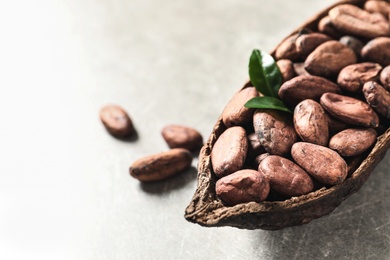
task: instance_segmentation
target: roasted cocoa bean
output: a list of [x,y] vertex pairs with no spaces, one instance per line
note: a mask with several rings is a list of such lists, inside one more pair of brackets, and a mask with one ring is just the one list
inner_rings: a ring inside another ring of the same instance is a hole
[[130,167],[129,171],[131,176],[141,181],[145,182],[162,180],[179,173],[183,171],[190,166],[193,158],[191,154],[188,150],[181,148],[174,148],[174,149],[156,154],[147,156],[139,159],[134,162]]
[[321,145],[325,147],[328,143],[329,135],[327,118],[323,109],[320,104],[313,100],[308,99],[301,102],[295,107],[294,111],[293,120],[295,129],[297,133],[303,141]]
[[219,198],[226,204],[231,206],[236,205],[241,203],[254,202],[260,202],[266,199],[269,193],[270,188],[268,180],[264,176],[263,174],[254,170],[246,169],[244,170],[240,170],[231,174],[227,176],[223,177],[216,182],[216,193]]
[[390,91],[390,65],[383,68],[383,69],[380,74],[380,81],[383,87],[388,91]]
[[221,134],[215,143],[210,156],[212,165],[215,175],[219,178],[240,170],[243,166],[247,155],[248,146],[248,142],[245,131],[241,126],[236,126],[227,129]]
[[259,94],[255,87],[247,87],[235,94],[225,107],[222,113],[222,119],[224,123],[227,127],[236,126],[243,126],[246,124],[251,122],[253,114],[255,109],[250,108],[246,108],[244,105],[247,101],[253,98],[258,96]]
[[357,62],[357,57],[352,49],[337,41],[331,40],[333,41],[328,41],[320,45],[309,55],[305,61],[305,68],[310,74],[330,78],[337,76],[340,71],[345,67],[349,65],[353,64]]
[[374,80],[374,81],[379,78],[379,74],[382,68],[383,67],[376,63],[367,62],[362,63],[353,64],[346,67],[341,70],[338,76],[337,83],[339,84],[340,88],[346,91],[351,92],[357,92],[362,90],[364,83]]
[[343,158],[336,152],[326,147],[314,144],[303,142],[298,142],[293,145],[291,150],[291,154],[296,163],[300,166],[310,175],[322,183],[328,185],[335,185],[343,182],[347,176],[347,165]]
[[333,25],[340,31],[345,33],[349,35],[353,35],[362,37],[370,39],[382,36],[386,36],[390,35],[390,26],[388,21],[381,14],[377,13],[370,13],[356,6],[348,4],[344,4],[336,6],[329,11],[329,16],[331,20]]
[[350,124],[355,125],[359,125],[367,127],[377,127],[379,124],[379,120],[378,116],[368,104],[364,102],[354,98],[337,94],[331,93],[326,93],[321,97],[320,102],[325,111],[327,111],[331,116],[344,122]]
[[365,97],[368,104],[378,113],[386,118],[390,118],[390,93],[379,84],[373,81],[371,81],[364,84],[363,91]]
[[296,76],[295,69],[294,71],[293,63],[289,60],[285,59],[281,59],[276,62],[282,75],[283,81],[284,82],[285,82],[291,79]]
[[361,53],[362,58],[366,60],[367,61],[378,63],[384,67],[390,65],[390,38],[386,37],[379,37],[370,41],[362,48]]
[[297,135],[293,126],[292,119],[288,114],[280,111],[269,109],[259,109],[254,113],[253,122],[256,135],[257,134],[261,144],[268,153],[275,155],[285,155],[289,153],[292,145],[296,142],[298,136]]
[[342,156],[355,156],[360,154],[364,152],[374,144],[376,140],[377,134],[375,130],[371,128],[351,128],[342,131],[336,134],[330,139],[329,144],[329,148],[330,148],[336,151]]
[[135,132],[132,121],[131,120],[127,113],[124,109],[117,105],[105,105],[100,111],[100,119],[103,124],[107,130],[110,134],[116,137],[122,138],[130,136]]
[[170,148],[183,148],[194,152],[198,150],[202,147],[203,143],[203,139],[200,133],[196,129],[189,127],[181,125],[167,125],[162,129],[161,133],[164,139],[167,143]]
[[329,92],[332,93],[341,93],[340,88],[334,83],[322,77],[307,75],[298,76],[284,83],[280,88],[278,94],[281,99],[287,104],[294,106],[300,102],[306,99],[312,99],[318,102],[322,94]]
[[357,56],[358,57],[360,57],[361,51],[364,45],[362,41],[352,36],[344,36],[339,39],[339,42],[347,46],[353,50]]
[[314,186],[311,178],[303,169],[293,162],[283,157],[274,155],[270,155],[265,158],[259,165],[258,170],[263,173],[265,177],[269,180],[270,188],[274,190],[283,195],[290,197],[303,195],[308,193],[312,191]]

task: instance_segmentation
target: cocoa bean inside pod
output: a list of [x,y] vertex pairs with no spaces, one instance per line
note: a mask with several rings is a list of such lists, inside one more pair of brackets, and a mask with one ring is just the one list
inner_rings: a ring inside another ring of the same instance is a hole
[[329,144],[329,148],[330,148],[336,151],[342,156],[355,156],[361,154],[371,147],[375,143],[377,135],[376,131],[371,128],[353,128],[351,129],[347,129],[340,132],[336,134],[330,139]]
[[366,83],[365,83],[363,88],[363,92],[367,102],[371,107],[381,115],[389,120],[390,116],[390,93],[386,90],[379,84],[377,82],[371,81]]
[[379,74],[383,67],[376,63],[365,62],[363,63],[359,63],[350,65],[346,67],[341,70],[338,76],[337,82],[341,89],[345,91],[352,92],[361,92],[364,84],[369,81],[376,80],[379,78]]
[[285,155],[290,153],[291,146],[297,141],[298,136],[293,126],[292,117],[285,112],[275,110],[271,109],[257,109],[253,117],[253,123],[255,131],[258,137],[261,144],[267,152],[273,155]]
[[309,55],[305,61],[305,68],[310,74],[330,78],[336,77],[341,70],[345,67],[352,64],[356,63],[357,59],[356,55],[352,49],[345,45],[337,41],[331,40],[333,41],[328,41],[320,45]]
[[367,61],[378,63],[384,67],[390,65],[390,38],[386,37],[379,37],[370,41],[362,48],[361,53],[362,58],[366,60]]
[[239,126],[235,126],[227,129],[220,135],[211,152],[211,158],[213,170],[217,177],[222,177],[242,169],[246,159],[248,148],[248,142],[244,128]]
[[342,95],[331,93],[326,93],[321,96],[320,102],[323,108],[332,116],[340,120],[349,124],[362,126],[367,127],[378,127],[379,123],[379,117],[368,104],[357,99],[350,97]]
[[358,36],[370,39],[377,37],[390,35],[390,27],[389,23],[384,16],[378,13],[370,13],[356,6],[349,4],[343,4],[337,6],[333,8],[329,11],[329,16],[331,20],[333,25],[340,31],[350,35]]

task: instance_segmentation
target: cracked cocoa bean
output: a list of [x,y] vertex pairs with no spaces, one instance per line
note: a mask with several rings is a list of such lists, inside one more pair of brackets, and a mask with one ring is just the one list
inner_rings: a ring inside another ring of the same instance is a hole
[[371,81],[364,84],[363,91],[365,97],[368,104],[378,113],[386,118],[390,118],[390,93],[379,84],[373,81]]
[[342,156],[350,157],[351,156],[355,156],[360,154],[364,152],[368,149],[374,144],[376,140],[377,134],[375,130],[371,128],[351,128],[342,131],[336,134],[330,139],[329,144],[329,148],[330,148],[336,151]]

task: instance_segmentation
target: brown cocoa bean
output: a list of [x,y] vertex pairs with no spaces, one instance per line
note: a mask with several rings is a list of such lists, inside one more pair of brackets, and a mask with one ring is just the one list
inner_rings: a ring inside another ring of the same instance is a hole
[[368,104],[364,102],[354,98],[337,94],[331,93],[326,93],[321,97],[320,102],[325,111],[327,111],[331,116],[344,122],[350,124],[355,125],[359,125],[367,127],[377,127],[379,124],[379,120],[378,116]]
[[276,62],[282,75],[283,81],[284,82],[289,80],[296,76],[295,69],[294,71],[293,63],[289,60],[285,59],[281,59]]
[[258,168],[259,172],[262,172],[267,179],[268,179],[270,184],[270,188],[274,190],[283,195],[290,197],[303,195],[308,193],[312,191],[314,186],[311,178],[303,169],[293,162],[283,157],[274,155],[270,155],[265,158],[260,164]]
[[353,50],[358,57],[360,57],[361,51],[364,45],[362,41],[352,36],[345,35],[347,36],[342,36],[339,40],[339,42],[347,46]]
[[236,126],[227,129],[221,134],[215,143],[213,148],[211,152],[211,161],[214,172],[219,178],[240,170],[243,166],[247,155],[248,147],[248,142],[245,131],[241,126]]
[[129,171],[131,176],[141,181],[145,182],[162,180],[179,173],[183,171],[190,166],[193,158],[191,154],[188,150],[181,148],[174,148],[174,149],[156,154],[147,156],[139,159],[134,162],[130,167]]
[[331,116],[326,112],[325,113],[325,114],[327,118],[328,126],[329,130],[329,134],[331,135],[346,129],[350,126],[346,123],[334,118]]
[[250,134],[247,137],[248,141],[248,145],[247,160],[253,160],[256,156],[260,154],[265,153],[265,149],[264,148],[261,144],[259,140],[258,136],[255,132]]
[[388,91],[390,91],[390,65],[383,68],[383,69],[380,74],[380,81],[383,87]]
[[295,41],[299,35],[297,32],[284,40],[277,48],[275,52],[275,56],[276,60],[287,59],[292,61],[296,61],[298,59],[299,55],[296,49]]
[[342,156],[355,156],[364,152],[374,144],[376,140],[377,134],[375,130],[371,128],[351,128],[342,131],[336,134],[330,139],[329,144],[329,148],[330,148],[336,151]]
[[336,152],[326,147],[314,144],[303,142],[298,142],[293,145],[291,150],[291,154],[296,163],[300,166],[310,175],[322,183],[328,185],[335,185],[343,182],[347,175],[347,165],[343,158]]
[[271,155],[268,153],[262,153],[255,157],[253,164],[254,168],[257,169],[258,169],[259,164],[267,157]]
[[289,153],[292,145],[296,141],[298,137],[293,126],[292,119],[289,115],[283,112],[275,110],[269,109],[257,109],[254,115],[253,122],[256,135],[257,134],[261,144],[268,153],[275,155],[285,155]]
[[117,105],[105,105],[100,111],[100,119],[103,124],[107,130],[110,134],[116,137],[122,138],[130,136],[135,132],[132,121],[131,120],[127,113],[124,109]]
[[179,125],[167,125],[162,129],[161,133],[164,139],[167,143],[170,148],[183,148],[192,151],[198,150],[202,147],[203,143],[203,139],[200,133],[195,129],[190,127]]
[[300,102],[306,99],[312,99],[318,102],[322,94],[329,92],[334,93],[341,93],[340,88],[334,83],[322,77],[307,75],[298,76],[284,83],[280,88],[278,94],[281,99],[287,104],[294,106]]
[[308,99],[301,102],[295,107],[294,111],[293,120],[295,129],[297,133],[303,141],[325,146],[328,144],[329,135],[327,118],[323,109],[320,104],[313,100]]
[[323,33],[328,35],[335,39],[339,39],[343,34],[335,28],[329,16],[325,16],[319,21],[318,26],[318,30]]
[[353,64],[346,67],[341,70],[338,76],[337,83],[339,84],[340,88],[346,91],[351,92],[357,92],[362,90],[364,83],[374,80],[375,82],[379,77],[379,73],[383,67],[376,63],[366,62],[363,63]]
[[378,113],[386,118],[390,118],[390,93],[379,84],[373,81],[371,81],[364,84],[363,91],[365,97],[368,104]]
[[382,36],[386,36],[390,35],[390,26],[387,20],[381,14],[377,13],[370,13],[356,6],[348,4],[343,4],[335,7],[331,9],[328,13],[333,25],[340,31],[350,35],[358,36],[370,39]]
[[330,78],[337,76],[341,69],[348,65],[353,64],[357,62],[357,57],[352,49],[337,41],[331,40],[333,41],[328,41],[320,45],[309,55],[305,61],[305,68],[310,74]]
[[386,2],[387,1],[369,0],[371,1],[367,1],[364,5],[364,9],[369,12],[372,13],[381,13],[385,18],[389,17],[390,11],[390,3]]
[[250,122],[251,122],[253,114],[255,109],[250,108],[246,108],[244,105],[247,101],[253,98],[258,96],[259,94],[255,87],[247,87],[235,94],[225,107],[222,113],[222,119],[224,123],[227,127],[236,126],[242,126]]
[[390,65],[390,38],[386,37],[379,37],[370,41],[362,48],[361,53],[362,58],[366,60],[367,61],[378,63],[384,67]]
[[264,176],[263,174],[257,171],[248,169],[243,169],[245,170],[240,170],[229,175],[221,178],[216,182],[216,193],[219,198],[225,203],[231,206],[236,205],[241,203],[254,202],[259,202],[264,201],[267,197],[269,193],[270,188],[268,180]]
[[302,60],[305,60],[308,55],[316,48],[321,44],[327,41],[333,40],[332,39],[332,38],[324,34],[320,33],[308,33],[310,34],[305,34],[301,35],[297,38],[295,43],[296,47],[296,50],[299,56]]

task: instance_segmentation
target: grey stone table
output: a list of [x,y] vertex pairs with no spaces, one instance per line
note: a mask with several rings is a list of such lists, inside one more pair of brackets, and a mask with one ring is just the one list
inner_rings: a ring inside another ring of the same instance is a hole
[[[0,104],[0,259],[253,259],[388,259],[390,255],[390,205],[389,154],[380,164],[359,192],[353,195],[331,214],[306,225],[272,232],[261,230],[247,231],[229,227],[207,228],[187,222],[182,215],[196,188],[196,158],[192,168],[181,175],[160,183],[142,184],[128,175],[128,168],[135,159],[168,149],[159,132],[164,125],[176,123],[196,127],[206,140],[225,104],[247,79],[247,65],[252,49],[257,48],[269,51],[285,36],[316,12],[334,2],[330,0],[257,1],[209,0],[162,1],[152,0],[23,0],[2,2],[0,6],[0,25],[2,37],[0,43],[1,87]],[[139,134],[127,142],[117,140],[108,135],[98,119],[98,110],[107,103],[120,104],[128,111]]]

